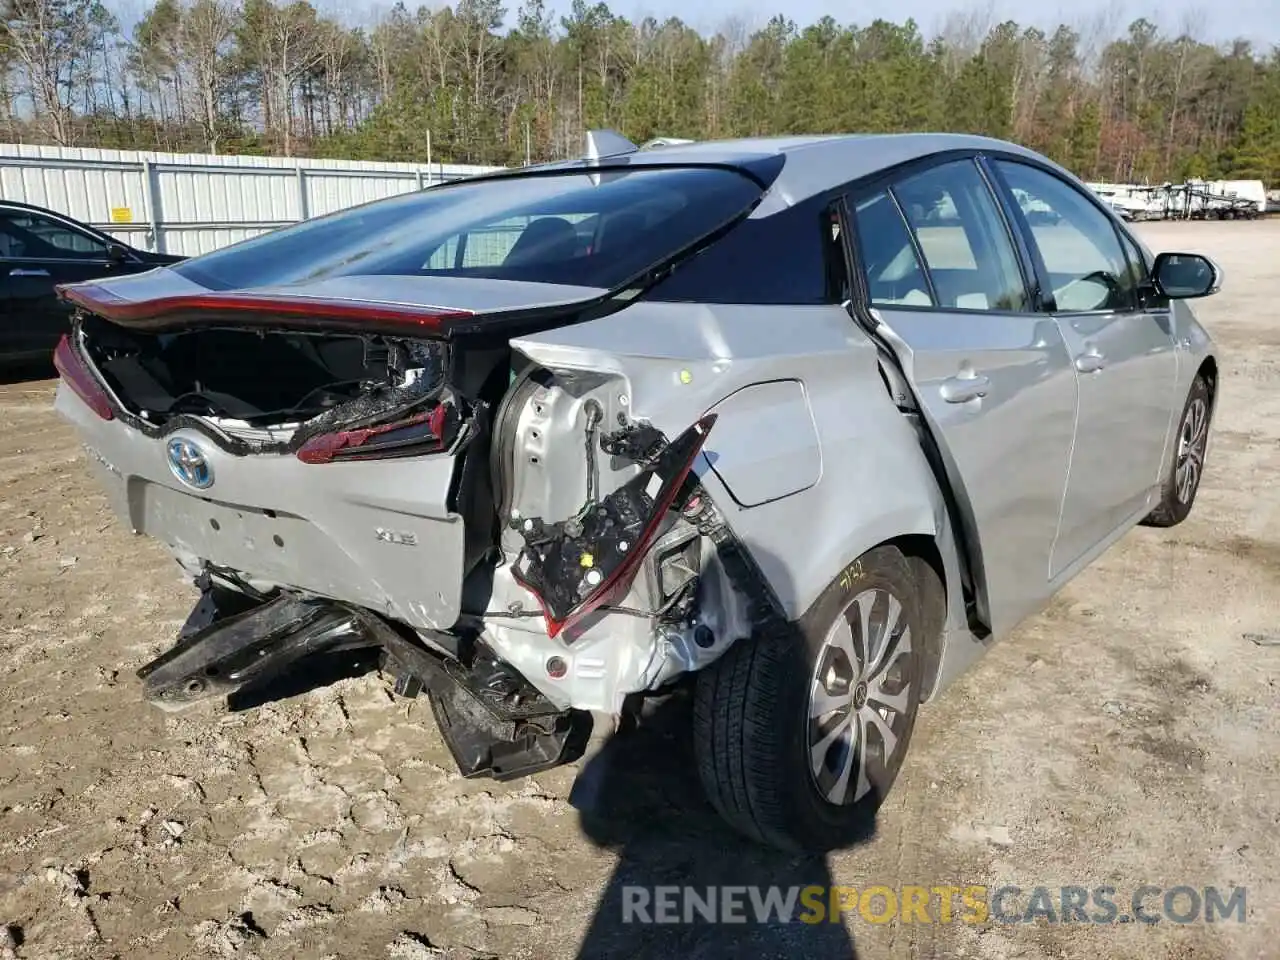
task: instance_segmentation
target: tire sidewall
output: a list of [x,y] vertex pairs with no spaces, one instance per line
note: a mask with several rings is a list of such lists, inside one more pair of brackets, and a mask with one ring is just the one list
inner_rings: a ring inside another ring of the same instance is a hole
[[[788,657],[778,690],[775,717],[782,726],[780,741],[783,746],[780,773],[787,788],[785,794],[794,831],[811,849],[844,846],[868,834],[876,812],[896,779],[910,745],[921,693],[923,616],[910,568],[902,554],[894,548],[876,548],[846,567],[823,592],[797,624],[799,636]],[[907,665],[911,691],[904,730],[889,761],[886,777],[874,784],[871,792],[857,803],[840,806],[829,803],[819,792],[810,771],[809,724],[809,697],[814,667],[822,652],[827,634],[858,593],[877,588],[887,590],[902,603],[900,618],[911,629],[912,645]]]
[[[1178,419],[1173,436],[1172,448],[1168,463],[1168,472],[1162,494],[1165,505],[1175,522],[1180,522],[1186,519],[1195,503],[1200,487],[1203,483],[1204,473],[1207,463],[1213,411],[1207,384],[1202,376],[1197,376],[1192,385]],[[1184,503],[1177,496],[1177,473],[1180,441],[1188,412],[1196,399],[1202,400],[1206,405],[1205,444],[1200,473],[1188,502]]]

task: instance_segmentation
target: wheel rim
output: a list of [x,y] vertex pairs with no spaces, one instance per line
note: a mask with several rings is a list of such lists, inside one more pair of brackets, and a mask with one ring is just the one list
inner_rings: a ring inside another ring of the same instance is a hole
[[908,727],[913,677],[910,668],[912,645],[910,629],[903,619],[901,602],[885,589],[869,589],[853,597],[824,639],[811,679],[808,705],[809,769],[819,793],[831,804],[844,805],[860,802],[876,783],[884,783],[884,776],[900,748]]
[[1203,399],[1197,397],[1189,404],[1180,431],[1175,479],[1176,493],[1181,504],[1189,504],[1197,489],[1202,474],[1207,436],[1207,405]]

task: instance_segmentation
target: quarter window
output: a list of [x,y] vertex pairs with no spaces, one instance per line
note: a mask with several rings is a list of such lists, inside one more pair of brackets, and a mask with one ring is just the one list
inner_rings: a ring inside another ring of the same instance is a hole
[[947,310],[1022,311],[1028,309],[1028,298],[1010,234],[990,189],[972,161],[965,160],[942,164],[901,182],[893,189],[923,255],[939,306]]
[[1112,220],[1076,188],[1055,176],[1025,164],[1008,161],[996,161],[997,166],[1010,188],[1026,219],[1047,274],[1057,311],[1072,312],[1129,310],[1135,307],[1138,276],[1130,265]]

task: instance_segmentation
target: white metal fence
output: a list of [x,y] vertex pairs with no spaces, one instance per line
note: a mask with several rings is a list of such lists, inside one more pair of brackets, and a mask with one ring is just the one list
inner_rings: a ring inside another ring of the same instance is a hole
[[0,198],[38,205],[91,224],[132,245],[149,250],[188,255],[206,252],[287,224],[362,203],[494,169],[490,167],[141,152],[28,145],[0,144]]

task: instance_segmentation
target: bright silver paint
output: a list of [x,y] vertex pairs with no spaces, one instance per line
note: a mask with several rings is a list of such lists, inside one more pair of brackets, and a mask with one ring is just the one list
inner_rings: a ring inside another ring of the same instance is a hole
[[[552,372],[555,381],[532,397],[516,419],[514,517],[564,518],[583,502],[586,472],[581,436],[588,408],[647,421],[672,437],[711,409],[722,413],[694,470],[790,616],[799,618],[843,568],[876,545],[908,535],[930,539],[943,560],[947,610],[941,638],[912,638],[912,643],[937,643],[937,668],[919,680],[927,698],[935,695],[1152,509],[1174,450],[1201,456],[1211,409],[1191,424],[1180,416],[1189,388],[1214,346],[1186,303],[1123,314],[998,313],[895,306],[870,310],[866,329],[846,305],[685,304],[638,300],[616,314],[511,340],[512,349]],[[243,572],[252,582],[286,584],[371,607],[419,628],[450,628],[461,611],[462,524],[447,506],[452,457],[309,467],[288,456],[232,457],[213,447],[206,452],[217,479],[203,501],[190,496],[165,465],[164,442],[97,418],[64,385],[57,405],[116,472],[98,470],[118,509],[134,528],[163,539],[189,570],[203,557]],[[643,617],[604,615],[570,645],[547,637],[533,597],[512,579],[508,565],[522,541],[509,529],[490,592],[470,599],[488,611],[484,639],[556,704],[615,713],[628,693],[655,688],[681,672],[702,669],[751,630],[712,548],[701,552],[703,610],[716,635],[711,648],[697,647],[688,635],[657,633]],[[877,137],[803,137],[676,145],[610,157],[608,164],[723,163],[782,153],[786,164],[751,217],[764,220],[814,195],[947,150],[1040,159],[1015,145],[969,136],[921,134]],[[582,290],[454,279],[447,299],[438,278],[350,278],[297,293],[457,306],[541,303],[587,295]],[[160,270],[143,280],[159,292],[180,294],[190,282]],[[635,472],[600,459],[602,491],[615,488]],[[913,416],[918,416],[939,444],[940,474],[932,469]],[[643,609],[652,602],[652,584],[642,576],[623,603]],[[414,539],[417,551],[374,535],[379,529]],[[568,664],[562,676],[550,676],[544,664],[554,655]],[[1086,189],[1065,170],[1051,168],[1082,192]],[[964,582],[972,586],[973,610],[966,610]]]
[[893,729],[908,711],[910,681],[900,670],[912,648],[911,628],[900,622],[902,603],[885,590],[867,590],[853,597],[828,634],[815,664],[809,695],[810,742],[810,770],[821,793],[834,805],[857,803],[872,787],[867,771],[868,761],[886,765],[898,748],[900,732]]

